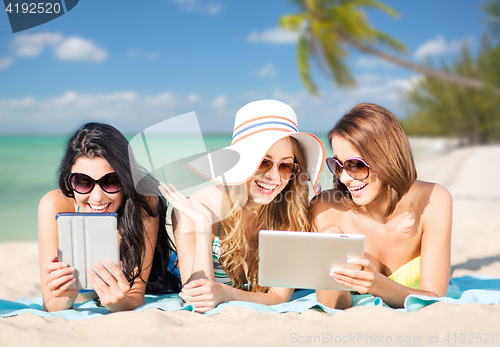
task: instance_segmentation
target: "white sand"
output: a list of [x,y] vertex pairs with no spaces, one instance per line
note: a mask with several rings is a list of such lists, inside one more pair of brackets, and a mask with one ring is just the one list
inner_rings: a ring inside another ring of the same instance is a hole
[[[139,312],[122,312],[82,321],[69,321],[59,318],[42,318],[33,314],[24,314],[14,317],[0,319],[0,346],[128,346],[132,345],[165,346],[223,346],[227,345],[242,346],[326,345],[357,346],[373,345],[416,346],[499,345],[500,305],[471,304],[459,306],[439,302],[412,313],[402,313],[392,309],[376,307],[357,307],[333,316],[311,310],[302,314],[269,314],[233,307],[216,316],[209,317],[189,312],[165,312],[155,309]],[[451,149],[448,142],[443,142],[418,139],[411,142],[417,154],[417,166],[420,179],[438,182],[447,188],[454,197],[454,218],[452,250],[453,278],[470,274],[483,274],[500,278],[500,181],[497,177],[500,169],[500,146],[491,146]],[[36,297],[40,295],[37,249],[36,243],[0,243],[0,299],[15,300],[21,297]]]

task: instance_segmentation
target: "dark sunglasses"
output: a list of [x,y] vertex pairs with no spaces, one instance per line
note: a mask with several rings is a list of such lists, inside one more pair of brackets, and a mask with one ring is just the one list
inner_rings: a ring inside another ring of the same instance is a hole
[[100,179],[96,180],[85,174],[81,173],[74,173],[70,174],[69,178],[69,182],[72,189],[78,193],[83,194],[88,194],[95,188],[95,184],[99,184],[103,191],[107,193],[112,194],[117,193],[122,190],[122,186],[115,172],[111,172],[101,177]]
[[334,158],[327,158],[326,163],[330,171],[335,175],[339,177],[341,176],[343,170],[345,170],[348,175],[354,179],[359,180],[366,179],[369,175],[369,166],[363,159],[359,158],[350,158],[345,160],[342,164],[337,158],[333,157]]
[[294,163],[287,163],[269,159],[264,159],[261,163],[259,167],[256,172],[256,175],[260,175],[265,173],[271,170],[275,162],[278,166],[278,171],[282,179],[287,180],[292,180],[296,176],[300,169],[298,164]]

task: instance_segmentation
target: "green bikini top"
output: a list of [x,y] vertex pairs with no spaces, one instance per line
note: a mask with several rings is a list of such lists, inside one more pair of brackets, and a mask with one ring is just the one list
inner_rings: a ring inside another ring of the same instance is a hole
[[[214,272],[215,281],[218,283],[228,284],[226,285],[232,286],[232,282],[227,274],[220,265],[219,259],[221,254],[220,251],[220,237],[219,239],[221,222],[219,222],[217,234],[212,244],[212,257]],[[247,284],[243,284],[243,290],[249,291],[252,288]]]

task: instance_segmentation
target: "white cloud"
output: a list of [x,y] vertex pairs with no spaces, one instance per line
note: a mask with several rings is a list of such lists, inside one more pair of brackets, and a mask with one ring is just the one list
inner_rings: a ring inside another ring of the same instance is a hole
[[84,94],[73,91],[68,91],[63,94],[46,99],[37,99],[30,97],[15,99],[0,99],[0,132],[10,132],[23,133],[28,132],[69,133],[84,123],[92,121],[103,122],[113,125],[122,131],[130,133],[140,131],[162,120],[192,111],[200,115],[200,124],[204,122],[206,128],[223,132],[230,132],[232,128],[232,121],[219,123],[220,119],[231,119],[235,113],[232,108],[227,108],[230,100],[226,95],[220,95],[214,98],[204,98],[194,93],[183,95],[175,94],[167,91],[156,94],[146,95],[140,95],[132,91],[118,91],[110,93],[94,94]]
[[272,63],[269,63],[259,70],[259,76],[264,78],[267,77],[275,77],[277,76],[277,72],[276,69]]
[[256,76],[257,76],[261,78],[272,78],[277,76],[277,71],[273,63],[267,63],[267,64],[260,68],[251,71],[249,75]]
[[153,61],[159,59],[160,55],[161,54],[155,53],[151,53],[147,55],[146,59],[149,61]]
[[268,97],[265,92],[259,91],[251,90],[241,94],[238,98],[239,101],[240,99],[242,106],[245,102],[247,103],[253,101],[260,100],[268,98]]
[[108,54],[104,49],[95,45],[92,41],[88,40],[78,37],[72,37],[65,40],[54,49],[54,53],[56,57],[60,60],[65,61],[80,61],[97,63],[103,61],[107,58]]
[[467,36],[461,40],[455,40],[448,43],[442,35],[438,35],[437,37],[425,43],[419,47],[416,51],[415,56],[417,59],[421,59],[432,56],[442,55],[447,53],[451,53],[459,51],[461,47],[465,44],[469,45],[474,44],[475,39],[471,36]]
[[[31,106],[35,104],[35,100],[30,97],[26,97],[22,99],[1,100],[0,101],[0,111],[1,109],[14,108],[20,108],[27,107]],[[0,115],[2,115],[1,111]]]
[[238,109],[250,102],[269,98],[283,101],[293,107],[299,120],[300,129],[323,135],[335,124],[338,119],[356,104],[363,102],[370,102],[382,105],[398,116],[404,116],[401,109],[401,92],[411,89],[422,77],[417,75],[407,78],[399,78],[362,74],[357,76],[358,87],[347,89],[323,89],[321,98],[312,96],[302,88],[298,90],[276,89],[270,92],[252,89],[237,95],[220,94],[213,96],[201,95],[196,93],[176,94],[169,91],[147,95],[140,95],[133,91],[121,91],[99,94],[84,94],[72,91],[46,99],[36,99],[29,96],[17,99],[0,99],[0,132],[59,132],[70,133],[84,123],[91,121],[109,123],[124,132],[130,133],[139,131],[168,118],[183,114],[187,112],[196,111],[202,131],[215,131],[228,134],[233,130],[234,117]]
[[194,94],[189,94],[187,98],[188,102],[193,103],[195,103],[201,101],[201,97],[199,95],[192,93]]
[[212,15],[217,15],[221,13],[223,9],[223,5],[217,2],[202,0],[170,0],[175,3],[179,6],[180,10],[181,9],[188,12],[195,12]]
[[0,58],[0,70],[7,69],[14,63],[14,59],[11,57]]
[[213,100],[212,105],[212,106],[220,108],[226,106],[229,100],[227,96],[225,95],[220,95]]
[[59,33],[39,33],[35,34],[23,34],[15,37],[12,42],[11,46],[14,52],[17,56],[31,58],[36,56],[40,54],[45,47],[52,47],[59,43],[63,40],[63,35]]
[[255,31],[250,33],[247,38],[249,42],[256,43],[282,44],[287,44],[294,43],[298,40],[299,34],[291,31],[284,30],[278,27],[276,27],[260,32]]
[[45,48],[51,48],[55,57],[59,60],[64,61],[80,61],[97,63],[105,60],[109,56],[106,50],[98,46],[91,41],[77,36],[66,38],[60,33],[38,33],[36,34],[23,34],[15,37],[11,43],[11,47],[15,55],[19,57],[32,58],[40,55]]

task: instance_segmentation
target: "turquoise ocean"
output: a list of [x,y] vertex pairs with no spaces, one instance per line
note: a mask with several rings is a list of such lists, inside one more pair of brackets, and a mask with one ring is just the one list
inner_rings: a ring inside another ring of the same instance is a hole
[[[50,136],[32,135],[28,136],[8,135],[0,135],[0,242],[17,241],[37,241],[37,213],[39,201],[47,192],[58,188],[58,171],[69,136]],[[160,140],[162,150],[174,153],[176,157],[188,156],[193,154],[188,145],[196,140],[189,136],[165,136]],[[212,150],[228,146],[231,141],[231,134],[227,135],[204,135],[203,138],[206,149]],[[321,181],[324,188],[328,188],[331,177],[324,169]],[[327,156],[331,156],[331,150],[328,145],[326,136],[319,136],[324,145]],[[133,137],[127,136],[129,140]]]

